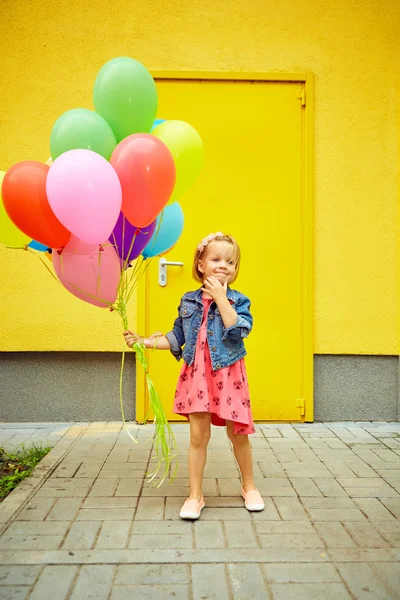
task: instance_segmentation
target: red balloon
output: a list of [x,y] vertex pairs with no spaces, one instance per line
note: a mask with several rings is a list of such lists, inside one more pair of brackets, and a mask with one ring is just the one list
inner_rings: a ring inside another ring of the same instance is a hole
[[2,189],[2,198],[5,209],[9,217],[18,228],[33,239],[52,248],[62,248],[68,243],[71,234],[58,220],[51,209],[46,194],[46,178],[50,167],[43,163],[35,161],[25,161],[13,165],[7,172],[3,180]]
[[121,209],[129,222],[140,228],[146,227],[152,223],[157,216],[166,205],[174,189],[176,173],[174,160],[167,146],[159,139],[149,134],[134,134],[127,137],[118,144],[111,155],[110,162],[119,176],[123,196]]

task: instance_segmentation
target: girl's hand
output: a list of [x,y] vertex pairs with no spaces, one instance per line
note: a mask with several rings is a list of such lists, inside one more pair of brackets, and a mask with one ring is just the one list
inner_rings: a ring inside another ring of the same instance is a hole
[[126,344],[131,349],[134,344],[135,343],[139,343],[143,344],[143,338],[142,338],[137,334],[131,331],[132,330],[128,330],[123,332],[123,335],[125,339]]
[[225,281],[223,285],[216,277],[210,276],[204,280],[203,286],[201,289],[210,296],[217,303],[226,298],[227,292],[227,288],[228,284]]

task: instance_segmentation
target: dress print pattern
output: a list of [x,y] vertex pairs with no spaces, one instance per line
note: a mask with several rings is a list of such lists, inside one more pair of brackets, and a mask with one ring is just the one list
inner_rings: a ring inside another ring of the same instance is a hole
[[207,314],[212,301],[203,298],[204,314],[196,345],[194,363],[190,366],[184,363],[181,370],[175,395],[173,412],[189,419],[192,412],[210,412],[212,424],[219,426],[225,426],[227,420],[234,422],[234,434],[251,434],[255,432],[251,411],[248,385],[244,359],[241,359],[228,367],[213,371],[207,340]]

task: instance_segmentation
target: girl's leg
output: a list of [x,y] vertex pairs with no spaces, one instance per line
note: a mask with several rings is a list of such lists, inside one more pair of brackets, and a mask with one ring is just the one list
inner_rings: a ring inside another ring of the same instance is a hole
[[253,472],[253,463],[252,450],[248,435],[234,433],[234,422],[226,420],[226,423],[228,436],[233,446],[234,454],[240,468],[242,480],[242,486],[245,492],[256,489]]
[[211,415],[208,413],[192,413],[189,420],[190,426],[190,442],[188,466],[189,466],[190,498],[200,501],[202,497],[202,485],[203,475],[207,454],[207,448],[210,437],[210,431]]

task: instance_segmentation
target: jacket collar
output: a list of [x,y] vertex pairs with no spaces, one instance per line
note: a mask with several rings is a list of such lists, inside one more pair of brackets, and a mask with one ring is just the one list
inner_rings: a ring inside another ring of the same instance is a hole
[[[199,289],[192,292],[189,292],[185,295],[187,299],[195,301],[201,304],[202,304],[202,291],[200,287]],[[228,286],[227,293],[227,297],[231,304],[235,302],[235,291],[233,290]]]

